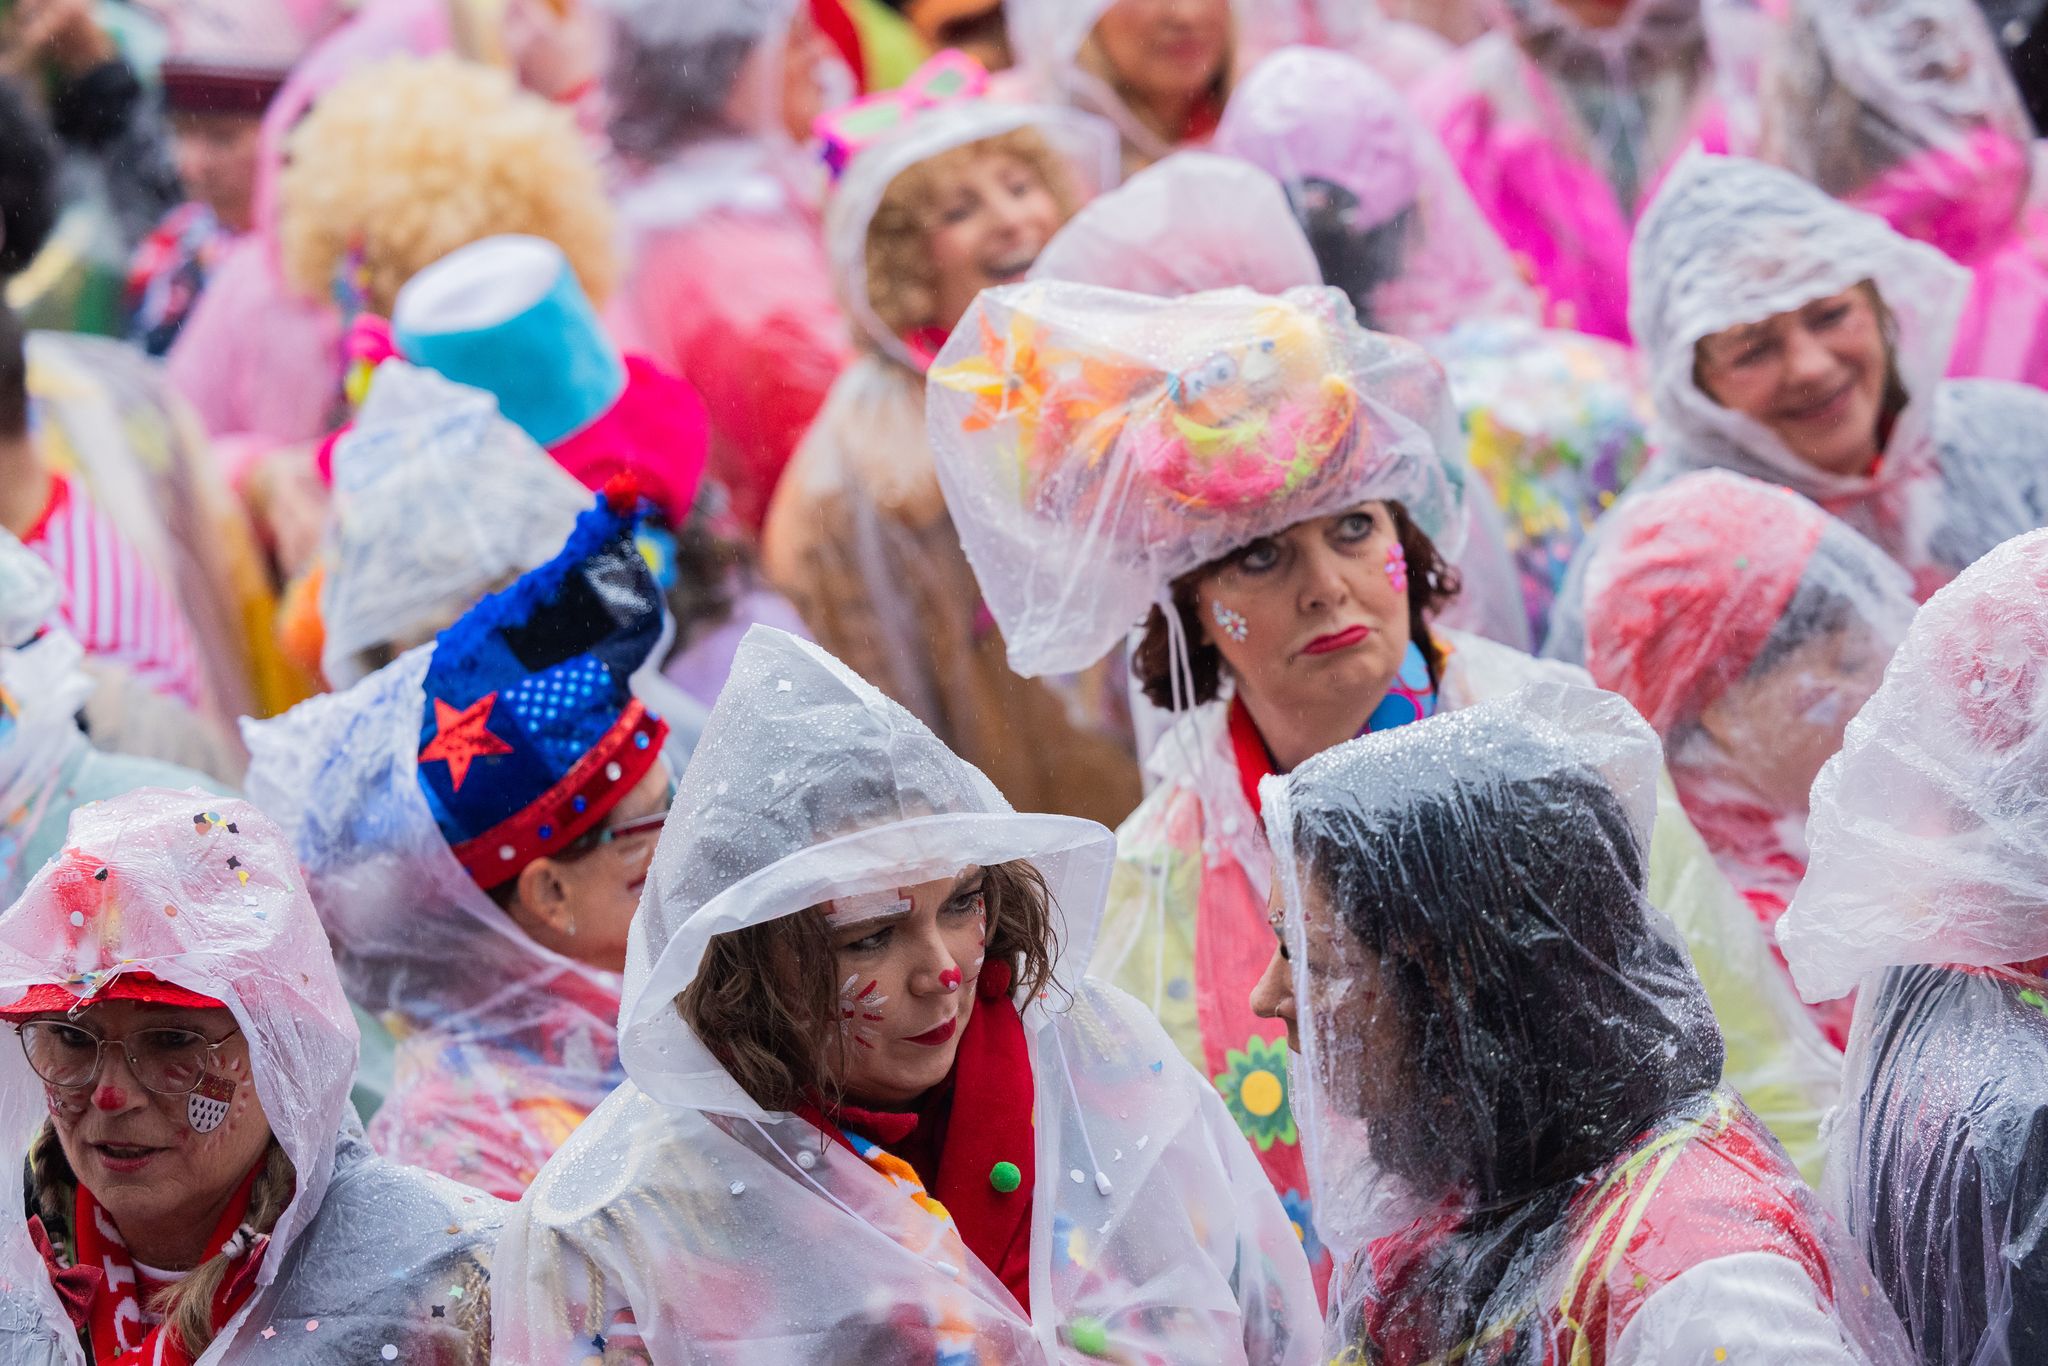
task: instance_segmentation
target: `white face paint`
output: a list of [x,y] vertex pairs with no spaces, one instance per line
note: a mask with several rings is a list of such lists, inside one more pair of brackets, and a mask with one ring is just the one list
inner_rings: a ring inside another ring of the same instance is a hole
[[859,973],[847,977],[840,990],[841,1030],[860,1048],[873,1049],[876,1032],[874,1026],[884,1021],[882,1008],[890,998],[878,990],[878,980],[870,978],[862,986]]

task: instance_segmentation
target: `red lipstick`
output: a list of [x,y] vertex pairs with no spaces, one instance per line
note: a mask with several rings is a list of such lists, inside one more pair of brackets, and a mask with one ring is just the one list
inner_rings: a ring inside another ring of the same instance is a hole
[[1323,654],[1349,648],[1363,642],[1371,633],[1371,628],[1361,624],[1315,638],[1303,648],[1302,654]]
[[941,1025],[920,1035],[909,1037],[906,1042],[923,1046],[934,1047],[942,1045],[951,1040],[957,1030],[957,1017],[947,1021]]

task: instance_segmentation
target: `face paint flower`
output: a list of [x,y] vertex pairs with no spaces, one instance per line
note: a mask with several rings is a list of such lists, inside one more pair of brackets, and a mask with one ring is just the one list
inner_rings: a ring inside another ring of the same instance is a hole
[[1249,635],[1248,620],[1240,613],[1227,607],[1219,601],[1212,601],[1212,617],[1216,625],[1235,642],[1243,643]]
[[842,985],[839,997],[842,1030],[857,1047],[873,1049],[874,1024],[883,1021],[882,1008],[889,997],[878,992],[878,981],[871,979],[856,991],[856,984],[861,980],[858,973],[848,977]]

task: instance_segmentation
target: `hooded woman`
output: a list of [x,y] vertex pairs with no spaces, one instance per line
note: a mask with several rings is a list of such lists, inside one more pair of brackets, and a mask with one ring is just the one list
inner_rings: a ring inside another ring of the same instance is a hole
[[710,471],[728,490],[741,523],[757,534],[781,473],[849,354],[821,238],[818,177],[800,149],[818,115],[853,92],[849,77],[803,6],[794,0],[600,0],[608,16],[609,53],[602,78],[607,136],[627,176],[615,199],[626,237],[625,283],[610,314],[621,341],[698,390],[711,424]]
[[[1132,666],[1148,698],[1178,715],[1147,761],[1157,785],[1119,831],[1119,866],[1093,965],[1155,1010],[1179,1051],[1217,1085],[1315,1256],[1319,1255],[1278,1025],[1253,1016],[1247,1001],[1271,951],[1264,922],[1273,861],[1258,824],[1259,780],[1359,734],[1410,724],[1543,679],[1583,676],[1444,626],[1436,614],[1458,587],[1449,563],[1462,531],[1456,419],[1439,369],[1418,346],[1358,328],[1338,290],[1309,287],[1272,298],[1232,289],[1167,301],[1052,282],[985,291],[931,373],[932,434],[949,503],[1020,673],[1053,672],[1092,664],[1142,627]],[[1656,896],[1681,916],[1743,1046],[1733,1070],[1809,1149],[1830,1076],[1788,1041],[1779,1023],[1799,1009],[1772,972],[1760,931],[1716,874],[1672,799],[1654,860]]]
[[1541,327],[1541,304],[1428,129],[1414,118],[1402,93],[1359,63],[1337,53],[1292,47],[1264,60],[1241,83],[1217,133],[1216,150],[1250,161],[1278,178],[1316,253],[1324,282],[1345,290],[1364,325],[1421,342],[1444,364],[1467,436],[1469,464],[1483,477],[1501,516],[1529,627],[1518,643],[1543,640],[1558,586],[1585,531],[1637,473],[1644,459],[1648,406],[1634,359],[1623,346],[1578,332]]
[[1843,749],[1823,770],[1813,792],[1810,871],[1779,927],[1779,940],[1806,997],[1818,1001],[1858,992],[1841,1112],[1834,1127],[1827,1186],[1928,1366],[2035,1360],[2048,1350],[2048,1237],[2039,1215],[2048,1190],[2048,839],[2043,824],[2048,702],[2048,533],[2032,532],[1995,549],[1922,607],[1876,694],[1851,725]]
[[346,692],[311,700],[276,721],[244,723],[253,756],[248,791],[290,831],[353,1000],[388,1021],[398,1041],[392,1088],[369,1131],[380,1152],[515,1200],[567,1135],[621,1081],[615,1029],[627,931],[674,786],[662,750],[667,728],[629,688],[663,633],[661,594],[632,537],[637,517],[625,488],[586,512],[558,556],[473,608],[424,649],[411,651]]
[[1500,0],[1502,25],[1463,49],[1416,93],[1418,110],[1435,129],[1483,212],[1543,292],[1548,322],[1620,341],[1629,341],[1628,262],[1630,240],[1639,215],[1670,166],[1689,144],[1702,140],[1711,151],[1725,148],[1699,0]]
[[[765,526],[764,559],[773,581],[792,598],[822,645],[915,714],[1022,809],[1052,810],[1113,823],[1138,803],[1138,774],[1116,710],[1085,723],[1060,691],[1012,673],[944,504],[925,434],[924,370],[979,289],[1019,278],[1083,195],[1114,176],[1114,133],[1097,119],[1065,109],[998,104],[976,98],[987,76],[957,53],[929,62],[904,91],[871,97],[823,120],[828,159],[842,169],[828,213],[828,244],[846,307],[861,329],[864,354],[841,374],[784,478]],[[1116,695],[1100,678],[1075,681],[1075,698]]]
[[1122,136],[1124,172],[1134,172],[1178,148],[1208,141],[1229,97],[1239,38],[1239,20],[1233,0],[1006,0],[1012,52],[1023,83],[1039,98],[1069,104],[1111,120]]
[[358,1034],[287,840],[255,807],[193,793],[145,788],[75,812],[65,845],[0,920],[0,1012],[15,1026],[21,1051],[0,1064],[0,1111],[14,1164],[27,1170],[28,1207],[0,1233],[0,1345],[7,1360],[41,1366],[257,1363],[283,1338],[295,1363],[383,1360],[482,1363],[489,1347],[489,1251],[503,1208],[489,1197],[372,1155],[347,1105]]
[[991,785],[908,714],[814,646],[762,627],[750,632],[679,793],[630,942],[620,1048],[630,1080],[580,1128],[527,1192],[502,1244],[497,1359],[532,1366],[597,1351],[619,1361],[1052,1363],[1080,1355],[1174,1361],[1309,1362],[1318,1314],[1300,1248],[1215,1095],[1181,1063],[1149,1014],[1124,994],[1079,975],[1111,867],[1109,833],[1090,821],[1013,812]]
[[1278,872],[1274,929],[1281,939],[1258,993],[1259,1010],[1283,1019],[1304,1057],[1299,1069],[1322,1227],[1338,1254],[1323,1357],[1410,1366],[1441,1362],[1672,1366],[1722,1362],[1907,1363],[1905,1345],[1855,1251],[1754,1113],[1720,1082],[1723,1046],[1704,992],[1675,933],[1645,897],[1646,852],[1659,778],[1657,739],[1623,700],[1588,689],[1543,684],[1432,723],[1346,743],[1261,786]]
[[[2048,393],[2002,380],[1943,380],[1968,274],[1932,247],[1903,238],[1874,216],[1846,207],[1788,172],[1746,160],[1700,155],[1678,166],[1643,219],[1631,260],[1635,328],[1650,375],[1656,454],[1627,496],[1633,498],[1694,469],[1722,468],[1789,487],[1849,524],[1906,569],[1920,601],[2003,540],[2048,522],[2048,465],[2038,457],[2038,435],[2048,424]],[[1556,606],[1547,654],[1578,659],[1585,649],[1579,567],[1576,563]]]
[[[2034,201],[2032,157],[2035,131],[1979,4],[1964,0],[1794,0],[1781,22],[1769,26],[1762,57],[1753,155],[1791,170],[1845,202],[1881,216],[1903,235],[1930,243],[1972,271],[1972,285],[1949,362],[1949,374],[2048,383],[2048,219]],[[1735,135],[1736,150],[1749,152],[1748,139]]]
[[[1664,740],[1668,768],[1690,819],[1768,932],[1784,912],[1807,869],[1808,794],[1824,762],[1840,748],[1845,727],[1872,695],[1916,608],[1905,573],[1868,541],[1797,494],[1727,471],[1689,474],[1619,509],[1587,568],[1587,667],[1595,683],[1628,698]],[[1848,1042],[1849,1008],[1847,1001],[1814,1008],[1816,1020],[1837,1050]]]

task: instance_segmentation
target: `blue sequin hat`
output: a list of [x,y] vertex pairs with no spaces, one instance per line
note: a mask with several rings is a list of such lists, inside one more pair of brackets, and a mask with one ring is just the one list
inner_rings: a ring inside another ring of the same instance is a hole
[[479,886],[488,891],[593,829],[657,760],[668,727],[630,694],[629,681],[661,638],[664,614],[660,592],[634,541],[641,499],[629,476],[609,483],[555,557],[482,602],[439,635],[425,676],[417,777],[445,840]]

